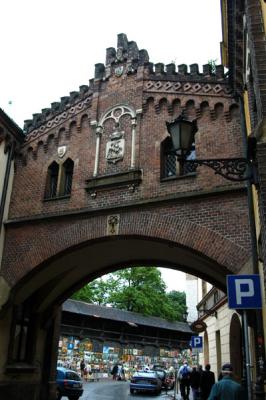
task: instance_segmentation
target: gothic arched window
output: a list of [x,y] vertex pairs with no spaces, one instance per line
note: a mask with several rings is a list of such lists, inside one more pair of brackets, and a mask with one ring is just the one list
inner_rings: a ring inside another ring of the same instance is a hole
[[47,178],[46,189],[45,197],[48,198],[53,198],[57,196],[57,189],[59,170],[59,165],[55,162],[56,161],[52,162],[48,168]]
[[63,197],[68,196],[71,194],[73,175],[74,167],[74,163],[69,157],[63,164],[59,164],[55,161],[51,163],[48,169],[45,194],[45,198],[48,199]]
[[70,159],[69,158],[63,163],[62,167],[61,186],[60,194],[61,196],[70,195],[71,193],[72,186],[72,182],[74,166],[74,162]]

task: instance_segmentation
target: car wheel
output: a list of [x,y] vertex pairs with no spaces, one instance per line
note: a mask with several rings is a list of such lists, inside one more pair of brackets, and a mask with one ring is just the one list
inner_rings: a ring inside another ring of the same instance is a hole
[[68,399],[71,400],[79,400],[79,397],[81,396],[69,396]]
[[134,389],[130,389],[130,393],[133,394],[135,393]]
[[161,389],[157,390],[155,393],[156,395],[160,395],[161,393]]

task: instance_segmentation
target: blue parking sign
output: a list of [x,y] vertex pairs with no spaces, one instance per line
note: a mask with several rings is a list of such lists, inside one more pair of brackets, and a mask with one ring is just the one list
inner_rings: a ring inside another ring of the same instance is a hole
[[201,349],[203,347],[202,338],[201,336],[192,336],[191,339],[191,347],[194,349],[200,348]]
[[227,275],[227,284],[228,306],[231,309],[258,309],[262,308],[261,286],[260,283],[260,275]]

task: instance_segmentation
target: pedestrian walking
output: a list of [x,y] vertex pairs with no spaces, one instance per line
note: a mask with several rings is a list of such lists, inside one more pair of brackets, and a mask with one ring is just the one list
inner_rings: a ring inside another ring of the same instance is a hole
[[192,369],[192,371],[190,377],[190,385],[192,390],[193,396],[193,400],[198,400],[199,398],[199,392],[201,375],[200,372],[196,366],[195,365]]
[[210,364],[206,364],[205,369],[201,374],[200,384],[201,400],[207,400],[211,391],[213,384],[214,386],[215,381],[215,377],[214,373],[210,370],[211,368]]
[[181,396],[183,400],[189,400],[190,386],[190,378],[192,370],[191,369],[188,365],[187,361],[184,361],[183,366],[181,366],[178,372],[178,377],[180,384],[180,388]]
[[113,367],[112,372],[111,370],[112,377],[113,375],[113,380],[116,380],[117,379],[118,369],[118,364],[115,364]]
[[86,365],[83,371],[83,377],[86,382],[88,381],[88,371]]
[[215,399],[224,400],[246,400],[246,394],[240,384],[233,380],[233,369],[231,363],[223,364],[222,371],[223,378],[212,386],[211,392],[207,400],[217,400]]
[[85,362],[83,358],[80,364],[81,375],[82,379],[84,377],[84,373],[85,367],[85,365],[86,367]]

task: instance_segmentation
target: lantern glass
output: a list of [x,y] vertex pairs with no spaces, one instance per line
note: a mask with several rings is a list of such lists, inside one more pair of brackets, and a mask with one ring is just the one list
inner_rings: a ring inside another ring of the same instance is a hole
[[168,123],[167,121],[167,129],[171,137],[172,141],[173,147],[177,155],[181,155],[186,156],[190,152],[192,145],[194,141],[195,134],[197,129],[195,123],[190,121],[186,120],[181,116],[172,122]]

